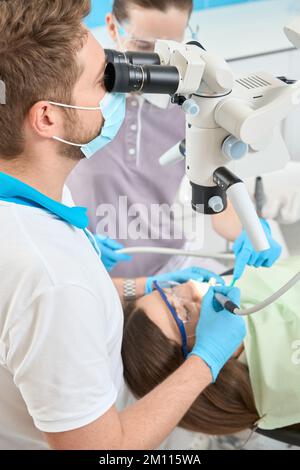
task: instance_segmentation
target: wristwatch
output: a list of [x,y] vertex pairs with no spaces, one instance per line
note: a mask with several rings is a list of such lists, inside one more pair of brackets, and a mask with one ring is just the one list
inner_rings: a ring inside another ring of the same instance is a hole
[[123,288],[124,296],[124,300],[129,302],[132,301],[136,300],[136,283],[135,279],[128,279],[124,280]]

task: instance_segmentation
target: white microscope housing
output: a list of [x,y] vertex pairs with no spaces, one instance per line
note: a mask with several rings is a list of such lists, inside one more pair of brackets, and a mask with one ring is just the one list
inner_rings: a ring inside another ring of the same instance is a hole
[[300,49],[300,17],[297,17],[288,25],[284,28],[284,31],[287,37],[294,46],[298,49]]
[[[300,102],[300,82],[290,81],[284,78],[276,78],[265,72],[258,72],[236,79],[226,61],[214,54],[209,53],[196,41],[185,44],[164,40],[157,40],[154,54],[147,55],[136,53],[119,53],[115,51],[107,51],[108,64],[106,78],[107,91],[170,94],[172,101],[180,105],[186,114],[186,139],[176,145],[161,158],[162,166],[186,158],[186,174],[192,186],[192,205],[195,210],[208,214],[218,214],[226,209],[228,195],[246,230],[256,251],[263,251],[270,247],[247,190],[240,178],[258,176],[283,168],[289,160],[289,155],[280,130],[281,123]],[[287,34],[294,44],[300,46],[300,19],[285,29]]]
[[[192,205],[194,209],[209,214],[219,213],[226,209],[228,195],[256,250],[263,251],[269,246],[248,193],[241,180],[232,177],[224,169],[232,171],[240,177],[260,176],[265,173],[277,170],[285,166],[289,159],[289,155],[280,131],[280,123],[289,113],[300,95],[300,84],[288,84],[264,72],[259,72],[235,80],[227,62],[208,53],[196,44],[180,45],[164,41],[157,41],[156,50],[164,65],[175,65],[179,71],[181,79],[175,95],[184,95],[183,109],[187,116],[186,139],[185,146],[186,174],[192,185]],[[161,158],[161,164],[179,160],[182,156],[182,142]],[[189,65],[192,60],[193,71]]]

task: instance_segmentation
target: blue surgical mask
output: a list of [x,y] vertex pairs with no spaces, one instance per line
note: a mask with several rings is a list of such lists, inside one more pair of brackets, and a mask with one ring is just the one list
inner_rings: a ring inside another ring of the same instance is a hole
[[53,139],[63,143],[81,148],[81,150],[87,159],[89,159],[113,140],[118,133],[125,119],[126,107],[126,95],[124,94],[107,93],[101,101],[99,107],[86,107],[67,105],[49,101],[50,104],[57,106],[74,109],[83,110],[100,110],[105,121],[100,134],[92,141],[86,144],[72,143],[53,135]]

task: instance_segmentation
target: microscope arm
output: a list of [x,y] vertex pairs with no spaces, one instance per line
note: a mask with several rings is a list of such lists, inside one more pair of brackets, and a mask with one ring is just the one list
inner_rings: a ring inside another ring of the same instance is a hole
[[245,101],[238,97],[233,96],[226,98],[217,105],[215,112],[215,119],[218,124],[237,138],[250,145],[254,145],[265,140],[267,136],[272,136],[274,128],[288,116],[293,109],[300,104],[300,81],[278,90],[271,90],[266,95],[264,100],[265,104],[258,109],[254,109]]
[[297,17],[288,25],[284,28],[284,31],[287,37],[290,41],[296,48],[300,49],[300,17]]

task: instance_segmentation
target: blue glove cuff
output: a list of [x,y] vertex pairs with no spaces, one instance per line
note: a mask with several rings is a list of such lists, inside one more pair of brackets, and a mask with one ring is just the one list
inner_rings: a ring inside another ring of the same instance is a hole
[[267,220],[261,218],[260,221],[265,231],[267,231],[267,235],[271,235],[271,229],[270,225]]
[[145,295],[147,295],[151,293],[152,291],[152,285],[154,281],[154,279],[150,277],[148,278],[147,278],[146,282],[145,291]]

